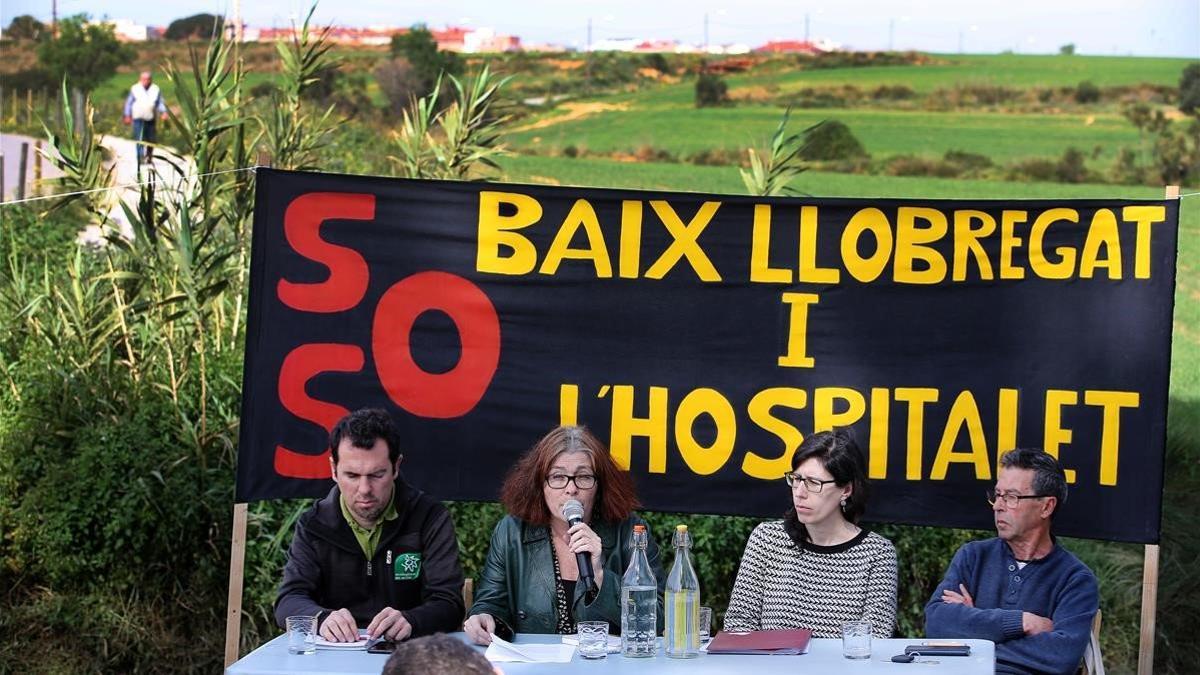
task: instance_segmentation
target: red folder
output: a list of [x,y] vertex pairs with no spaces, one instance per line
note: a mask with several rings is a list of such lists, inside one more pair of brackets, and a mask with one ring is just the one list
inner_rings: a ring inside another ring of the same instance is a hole
[[708,654],[771,654],[792,655],[806,653],[812,633],[811,629],[800,629],[752,631],[746,633],[719,631],[707,647]]

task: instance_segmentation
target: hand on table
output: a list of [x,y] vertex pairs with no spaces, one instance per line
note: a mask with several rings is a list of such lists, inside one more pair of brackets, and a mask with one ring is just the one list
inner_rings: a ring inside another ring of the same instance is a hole
[[358,640],[358,630],[356,622],[347,608],[341,608],[329,614],[321,625],[319,632],[321,637],[331,642],[353,642]]
[[367,629],[368,638],[383,637],[392,642],[398,642],[408,637],[412,632],[412,627],[402,612],[390,607],[384,607],[373,619]]
[[467,618],[463,625],[463,629],[469,639],[476,644],[481,645],[489,645],[492,640],[492,636],[495,631],[495,620],[493,616],[487,613],[480,613]]

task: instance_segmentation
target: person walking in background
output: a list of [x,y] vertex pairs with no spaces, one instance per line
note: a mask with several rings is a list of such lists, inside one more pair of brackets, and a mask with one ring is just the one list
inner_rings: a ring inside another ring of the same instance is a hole
[[144,160],[148,163],[152,158],[153,148],[145,143],[154,143],[156,139],[156,117],[167,120],[167,111],[159,87],[152,82],[152,72],[143,70],[139,76],[139,81],[131,86],[125,103],[123,120],[125,124],[132,125],[132,136],[137,142],[137,156],[139,169]]
[[896,620],[898,572],[896,550],[889,540],[856,525],[867,504],[867,479],[864,458],[855,441],[843,430],[818,432],[806,437],[793,455],[790,472],[783,475],[791,491],[791,506],[783,519],[760,523],[750,535],[738,571],[723,625],[726,631],[745,631],[810,628],[814,637],[839,637],[843,622],[869,620],[874,637],[891,638]]

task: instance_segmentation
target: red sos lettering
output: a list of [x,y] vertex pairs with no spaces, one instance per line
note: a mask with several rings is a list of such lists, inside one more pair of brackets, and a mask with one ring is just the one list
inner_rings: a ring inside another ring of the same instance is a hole
[[[385,291],[377,304],[372,325],[371,349],[379,379],[390,400],[407,412],[421,417],[445,419],[463,416],[472,410],[485,393],[499,364],[500,330],[498,314],[487,295],[475,284],[460,276],[440,271],[424,271],[401,280]],[[285,213],[284,229],[288,242],[297,253],[329,268],[328,280],[316,283],[295,283],[282,278],[277,285],[278,299],[290,308],[309,313],[333,313],[355,308],[365,295],[369,281],[369,268],[359,251],[322,240],[318,230],[329,220],[374,220],[375,195],[348,193],[309,193],[292,200]],[[361,372],[365,361],[361,346],[324,343],[300,345],[286,356],[277,382],[280,402],[291,414],[329,430],[348,410],[342,406],[312,398],[304,391],[309,381],[325,372]],[[462,349],[458,363],[446,373],[427,373],[413,360],[410,339],[416,318],[429,311],[441,311],[451,318],[458,332]],[[329,476],[328,449],[321,455],[304,454],[279,445],[275,448],[274,469],[281,476],[297,478],[324,478]]]

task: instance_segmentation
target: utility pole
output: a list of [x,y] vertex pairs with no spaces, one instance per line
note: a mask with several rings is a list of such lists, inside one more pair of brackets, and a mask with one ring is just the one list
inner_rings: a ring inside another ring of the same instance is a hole
[[591,92],[591,84],[593,57],[592,50],[592,19],[589,17],[587,25],[587,40],[585,62],[585,91]]
[[704,16],[703,33],[704,37],[704,52],[708,54],[709,48],[709,17],[708,13],[705,13]]
[[57,25],[57,0],[52,0],[52,35],[56,40],[58,36]]
[[963,33],[961,28],[958,33],[958,53],[961,54],[963,53]]
[[233,0],[233,16],[234,28],[232,37],[235,43],[235,50],[239,50],[243,37],[242,30],[241,5],[241,0]]
[[894,51],[894,30],[895,20],[890,18],[889,23],[889,32],[888,51]]

